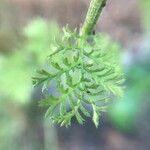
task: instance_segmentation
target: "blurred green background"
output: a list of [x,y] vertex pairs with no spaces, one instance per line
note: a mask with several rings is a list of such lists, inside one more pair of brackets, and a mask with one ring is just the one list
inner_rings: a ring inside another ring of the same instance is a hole
[[51,125],[50,121],[44,118],[44,109],[38,107],[38,101],[43,98],[40,88],[33,88],[31,79],[34,74],[36,69],[45,65],[45,60],[50,52],[50,44],[61,36],[61,27],[68,23],[72,27],[80,27],[85,16],[89,1],[83,0],[1,0],[0,3],[0,150],[150,150],[150,92],[150,5],[150,0],[108,0],[108,4],[96,28],[96,32],[100,31],[110,35],[115,41],[119,42],[122,47],[122,65],[125,73],[126,81],[125,85],[126,87],[124,97],[113,102],[108,113],[102,116],[99,129],[95,129],[94,125],[88,120],[84,126],[80,126],[74,120],[72,127],[66,129]]

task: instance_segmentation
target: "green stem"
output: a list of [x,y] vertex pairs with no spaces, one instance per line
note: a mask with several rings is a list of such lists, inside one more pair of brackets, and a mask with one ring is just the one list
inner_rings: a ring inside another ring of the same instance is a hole
[[101,13],[103,8],[105,7],[106,3],[107,0],[91,0],[91,1],[87,14],[85,21],[80,31],[80,34],[81,36],[90,34],[92,31],[95,25],[96,24],[99,17]]

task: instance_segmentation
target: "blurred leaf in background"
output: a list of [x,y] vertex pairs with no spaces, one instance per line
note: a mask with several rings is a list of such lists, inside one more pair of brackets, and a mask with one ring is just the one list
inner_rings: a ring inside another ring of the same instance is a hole
[[45,21],[41,19],[36,19],[30,23],[24,28],[23,33],[24,37],[28,38],[27,39],[26,44],[24,46],[25,51],[30,54],[31,54],[31,56],[35,57],[35,60],[33,60],[39,64],[43,63],[45,59],[50,53],[50,44],[54,42],[55,38],[58,39],[60,36],[60,30],[57,24],[53,22],[52,24],[52,22],[49,24]]
[[143,26],[144,30],[146,31],[143,36],[144,37],[140,44],[141,44],[141,48],[139,48],[139,52],[134,52],[132,55],[130,52],[130,56],[133,55],[133,60],[131,60],[133,64],[128,67],[128,70],[125,70],[126,74],[126,90],[123,98],[115,103],[112,107],[112,108],[109,112],[110,117],[113,124],[116,127],[126,131],[131,131],[135,128],[136,120],[138,120],[139,114],[143,113],[144,111],[145,110],[141,110],[141,106],[144,102],[145,96],[148,96],[145,98],[149,100],[148,94],[147,94],[150,88],[150,59],[149,61],[150,55],[150,47],[149,36],[147,36],[147,32],[148,34],[150,30],[150,1],[148,0],[141,0],[140,3],[142,16]]
[[15,50],[15,52],[8,56],[1,55],[0,58],[0,82],[2,86],[0,88],[0,100],[1,100],[5,97],[12,100],[17,101],[21,103],[26,103],[26,101],[30,100],[32,91],[32,85],[31,78],[34,72],[37,67],[42,65],[43,64],[45,59],[48,55],[50,53],[49,50],[50,43],[54,40],[54,36],[58,36],[59,32],[59,28],[57,24],[53,23],[49,24],[45,21],[41,19],[36,19],[30,23],[24,28],[23,32],[23,36],[25,39],[24,43],[19,49]]
[[[143,102],[143,100],[147,94],[149,89],[150,89],[150,77],[149,75],[150,69],[149,67],[150,63],[146,61],[147,62],[141,63],[136,63],[131,66],[130,67],[128,71],[126,71],[126,87],[127,85],[126,91],[123,98],[115,103],[109,113],[112,123],[117,127],[123,130],[133,130],[135,126],[136,120],[137,118],[138,120],[139,113],[142,113],[140,108]],[[145,98],[148,99],[148,97]]]
[[147,30],[145,31],[150,31],[150,0],[141,0],[141,9],[143,22],[144,28]]
[[[23,43],[20,43],[18,48],[11,50],[11,53],[5,54],[0,53],[0,85],[1,83],[0,90],[0,129],[1,127],[0,134],[0,149],[7,150],[11,150],[30,149],[35,150],[41,149],[43,142],[40,143],[36,137],[37,132],[33,132],[38,127],[34,127],[34,124],[30,125],[28,121],[31,119],[35,123],[37,118],[36,118],[34,113],[28,116],[27,112],[28,113],[31,111],[37,111],[29,105],[33,103],[32,97],[33,91],[32,81],[31,79],[34,73],[36,68],[44,65],[44,61],[47,56],[50,52],[50,43],[54,41],[54,36],[57,38],[60,34],[59,28],[57,24],[52,22],[50,23],[42,19],[38,18],[29,23],[23,30],[22,33]],[[26,108],[28,112],[23,108],[28,107]],[[1,52],[4,51],[0,49]],[[29,135],[27,134],[29,131]],[[34,109],[30,110],[29,109]]]

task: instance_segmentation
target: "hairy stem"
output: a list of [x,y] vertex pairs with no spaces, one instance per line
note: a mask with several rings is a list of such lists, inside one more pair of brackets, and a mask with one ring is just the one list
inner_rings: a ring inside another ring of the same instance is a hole
[[90,34],[92,31],[101,13],[103,8],[105,7],[106,3],[107,0],[91,0],[91,1],[87,14],[86,18],[82,27],[80,31],[80,34],[81,36]]

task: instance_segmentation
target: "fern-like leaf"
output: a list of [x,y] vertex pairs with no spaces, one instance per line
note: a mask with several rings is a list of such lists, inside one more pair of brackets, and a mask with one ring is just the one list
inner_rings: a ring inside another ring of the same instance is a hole
[[105,111],[109,101],[111,99],[112,95],[117,96],[121,96],[123,92],[123,85],[124,80],[123,76],[119,62],[119,48],[117,44],[112,42],[107,36],[98,34],[90,37],[87,41],[86,37],[80,37],[76,31],[69,31],[68,27],[63,29],[64,33],[62,40],[53,44],[51,48],[52,48],[51,53],[49,57],[49,71],[45,70],[38,71],[37,77],[34,77],[33,80],[34,85],[43,84],[45,90],[45,86],[49,85],[50,81],[54,81],[57,86],[57,90],[59,93],[59,97],[54,97],[49,94],[46,100],[41,101],[40,105],[48,107],[46,115],[55,123],[59,124],[62,126],[67,126],[71,125],[71,121],[74,116],[81,125],[85,122],[85,117],[91,117],[96,127],[98,127],[99,123],[99,119],[100,113]]

